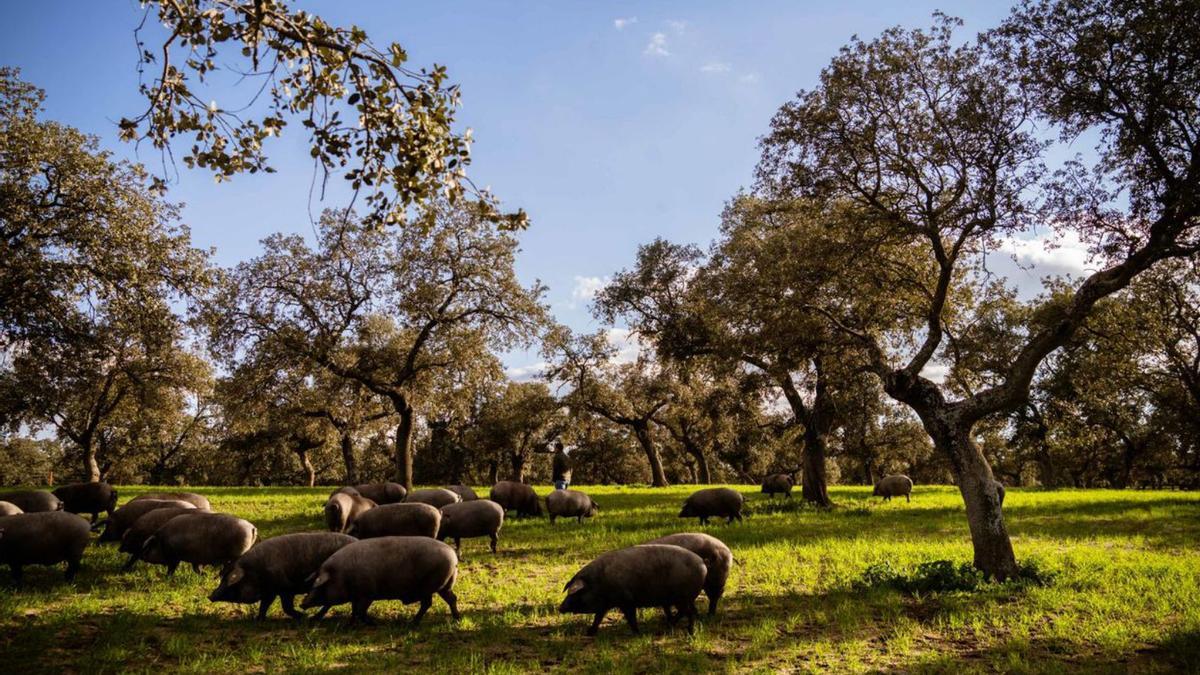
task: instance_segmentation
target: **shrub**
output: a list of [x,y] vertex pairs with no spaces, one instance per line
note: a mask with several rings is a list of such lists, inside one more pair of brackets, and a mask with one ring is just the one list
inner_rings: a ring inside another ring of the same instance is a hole
[[[887,561],[869,566],[853,584],[855,590],[863,591],[875,588],[893,588],[910,595],[959,591],[974,591],[990,583],[988,579],[970,563],[955,563],[949,560],[936,560],[919,564],[912,573],[906,575],[898,571]],[[1017,573],[1002,584],[1007,585],[1027,585],[1044,586],[1053,582],[1054,574],[1035,559],[1019,564]]]

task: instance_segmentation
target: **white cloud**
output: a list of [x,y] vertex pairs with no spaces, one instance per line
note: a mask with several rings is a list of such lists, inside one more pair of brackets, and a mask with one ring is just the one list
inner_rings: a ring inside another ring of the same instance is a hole
[[630,363],[636,361],[643,348],[638,337],[625,328],[611,328],[606,331],[606,338],[611,346],[617,347],[617,352],[610,361],[616,363]]
[[677,35],[681,35],[685,32],[687,25],[686,21],[678,20],[670,20],[666,22],[672,32]]
[[707,73],[725,73],[731,71],[732,67],[729,63],[721,62],[713,62],[705,65],[700,68],[700,72]]
[[505,370],[505,374],[509,380],[519,382],[525,382],[540,379],[543,374],[548,370],[550,364],[544,361],[540,361],[535,363],[523,366],[510,367]]
[[739,81],[745,84],[756,84],[761,80],[760,76],[756,73],[747,73],[739,76]]
[[1089,265],[1089,253],[1086,246],[1075,233],[1068,232],[1059,238],[1048,236],[1040,236],[1029,239],[1021,239],[1014,237],[1005,238],[999,244],[999,249],[1015,258],[1020,264],[1033,266],[1039,273],[1056,275],[1069,274],[1079,276],[1088,272],[1094,267]]
[[652,36],[644,51],[646,55],[663,57],[670,56],[670,52],[667,48],[667,36],[661,32],[655,32]]
[[637,17],[626,17],[614,19],[613,24],[617,30],[622,30],[629,25],[636,24],[638,21]]
[[591,301],[596,295],[601,290],[611,282],[611,277],[585,276],[576,275],[574,278],[574,286],[571,292],[571,298],[567,303],[568,308],[573,309],[577,308],[581,304]]
[[950,365],[943,363],[929,362],[924,367],[920,373],[920,375],[938,384],[943,384],[950,373]]

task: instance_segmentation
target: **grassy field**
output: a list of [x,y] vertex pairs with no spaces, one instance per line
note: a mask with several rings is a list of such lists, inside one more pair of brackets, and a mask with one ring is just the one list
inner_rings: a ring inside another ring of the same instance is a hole
[[[349,606],[338,607],[321,623],[293,623],[275,606],[267,622],[251,622],[252,608],[207,602],[206,595],[216,584],[215,571],[199,576],[184,566],[174,580],[165,580],[163,568],[143,565],[129,574],[117,571],[123,557],[111,546],[92,546],[74,584],[63,583],[60,569],[28,568],[25,588],[14,591],[0,572],[0,669],[7,673],[133,670],[223,672],[422,669],[432,672],[528,672],[550,669],[580,672],[848,671],[1007,672],[1174,672],[1200,669],[1200,493],[1136,491],[1009,491],[1005,509],[1019,559],[1036,561],[1055,576],[1049,585],[988,585],[976,591],[914,595],[858,583],[869,565],[886,561],[903,571],[930,560],[970,561],[969,541],[961,501],[953,487],[918,487],[912,503],[871,500],[868,488],[833,488],[834,511],[818,511],[794,504],[773,508],[749,486],[750,516],[741,524],[705,528],[731,546],[737,562],[719,615],[703,621],[694,635],[664,628],[659,611],[643,611],[643,636],[632,636],[615,610],[595,639],[584,636],[589,618],[556,614],[562,586],[579,567],[603,551],[699,526],[676,518],[679,504],[693,486],[666,489],[585,487],[603,508],[599,517],[584,524],[513,519],[504,525],[499,556],[487,551],[485,539],[466,542],[456,590],[465,619],[455,625],[439,599],[419,629],[405,625],[416,607],[381,601],[371,609],[380,626],[348,625]],[[218,509],[254,521],[263,537],[320,528],[321,506],[329,488],[310,489],[200,489]],[[122,488],[123,501],[142,490]]]

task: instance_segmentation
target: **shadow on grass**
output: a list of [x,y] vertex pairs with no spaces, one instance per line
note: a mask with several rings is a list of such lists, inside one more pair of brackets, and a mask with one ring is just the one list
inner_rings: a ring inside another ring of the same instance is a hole
[[[946,616],[967,614],[984,615],[1016,597],[1012,589],[993,588],[973,593],[948,593],[912,599],[882,588],[868,591],[839,590],[823,593],[738,594],[725,599],[717,617],[702,616],[694,639],[681,628],[668,629],[659,610],[641,610],[642,636],[633,636],[618,611],[612,611],[596,638],[585,636],[590,617],[558,615],[553,602],[530,602],[485,608],[463,607],[464,623],[451,623],[446,606],[438,598],[420,628],[408,625],[416,607],[385,600],[371,608],[379,626],[366,626],[350,622],[348,606],[340,606],[322,621],[295,622],[281,615],[277,604],[266,622],[251,621],[252,606],[207,605],[198,613],[164,617],[152,608],[143,611],[92,609],[70,613],[42,612],[11,625],[0,638],[0,655],[17,670],[93,670],[183,667],[216,671],[251,663],[267,669],[314,670],[330,667],[378,670],[420,664],[436,665],[440,669],[482,670],[486,664],[507,664],[514,667],[567,668],[584,672],[615,672],[656,670],[701,672],[711,670],[786,667],[776,660],[781,648],[815,649],[819,644],[837,645],[887,640],[889,628],[901,617],[921,625],[923,634],[936,632]],[[1195,650],[1197,639],[1193,632],[1161,646],[1154,659],[1182,659]],[[1007,654],[1002,648],[983,653],[969,645],[947,642],[940,647],[993,665]],[[877,663],[879,669],[940,669],[942,661],[924,662],[915,654],[898,663]],[[319,661],[330,646],[349,648],[329,662],[294,660],[299,652]],[[708,605],[703,599],[698,603],[703,614]]]

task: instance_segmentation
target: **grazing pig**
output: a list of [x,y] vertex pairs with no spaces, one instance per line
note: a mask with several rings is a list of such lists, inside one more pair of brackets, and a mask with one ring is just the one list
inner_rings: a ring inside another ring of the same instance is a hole
[[354,496],[362,496],[359,492],[356,487],[348,486],[343,486],[331,493],[331,497],[338,494],[346,494]]
[[67,581],[72,581],[79,569],[82,556],[90,538],[90,527],[85,520],[75,515],[57,511],[49,511],[0,517],[0,564],[9,565],[14,583],[21,584],[23,565],[51,565],[66,561],[67,565],[65,577]]
[[679,533],[658,538],[645,543],[680,546],[694,553],[703,560],[707,570],[704,586],[705,593],[708,598],[708,612],[710,616],[715,614],[719,600],[723,595],[730,570],[733,563],[733,557],[729,547],[716,538],[704,533]]
[[167,577],[172,576],[181,562],[191,563],[193,570],[199,573],[202,565],[223,566],[234,562],[252,546],[257,536],[257,529],[249,522],[231,515],[195,510],[194,512],[175,517],[167,522],[144,542],[141,558],[149,563],[167,565]]
[[394,482],[387,482],[383,483],[357,485],[354,489],[362,496],[372,500],[378,505],[399,503],[404,501],[407,495],[407,491],[404,486]]
[[190,492],[161,492],[144,494],[134,498],[131,502],[135,502],[141,500],[175,500],[187,502],[192,504],[198,509],[207,511],[211,511],[211,505],[208,499],[201,495]]
[[577,522],[581,523],[584,517],[594,517],[599,509],[595,502],[585,493],[568,489],[552,491],[546,498],[547,511],[551,524],[555,523],[556,517],[577,517]]
[[126,531],[140,518],[147,513],[160,508],[174,508],[174,507],[198,510],[195,505],[185,501],[177,500],[135,499],[114,511],[111,517],[100,522],[106,526],[99,538],[99,542],[120,541]]
[[463,485],[450,485],[445,488],[459,495],[461,501],[465,502],[477,500],[478,496],[471,487]]
[[636,609],[643,607],[663,607],[669,623],[673,622],[670,608],[675,607],[681,616],[687,616],[689,633],[693,631],[696,614],[695,600],[703,587],[706,575],[706,566],[698,555],[679,546],[652,544],[622,549],[603,554],[582,568],[565,586],[567,596],[558,610],[563,613],[594,614],[594,620],[587,633],[594,636],[607,612],[615,607],[621,610],[634,633],[638,633]]
[[733,520],[742,521],[741,510],[744,504],[744,497],[737,491],[727,488],[708,488],[697,491],[686,499],[679,515],[680,518],[698,517],[701,524],[707,524],[710,517],[725,517],[730,524]]
[[375,502],[362,496],[339,492],[333,494],[327,501],[324,507],[324,518],[329,531],[345,533],[359,516],[376,506]]
[[439,509],[449,504],[460,502],[461,500],[460,496],[454,492],[443,488],[416,489],[406,497],[405,503],[422,503],[427,504]]
[[345,546],[356,541],[353,537],[344,534],[324,532],[308,532],[281,535],[260,542],[243,555],[224,572],[218,586],[209,596],[209,601],[247,604],[259,602],[257,620],[264,619],[270,606],[278,595],[285,613],[298,620],[305,615],[294,607],[294,596],[310,592],[313,581],[322,564],[333,554]]
[[24,513],[22,509],[14,504],[6,501],[0,501],[0,516],[18,515]]
[[792,490],[794,486],[794,481],[790,475],[781,473],[767,476],[762,482],[761,493],[768,494],[771,499],[777,494],[781,494],[790,499]]
[[475,500],[447,505],[441,508],[441,525],[437,535],[438,540],[454,539],[456,554],[460,552],[461,539],[488,536],[490,539],[492,552],[496,554],[498,546],[498,534],[503,525],[504,508],[492,500]]
[[110,518],[116,508],[118,496],[117,492],[111,485],[101,482],[77,483],[58,487],[52,493],[63,502],[63,510],[71,513],[80,514],[91,513],[91,523],[95,524],[101,512],[105,512]]
[[300,606],[305,609],[320,606],[319,619],[332,606],[349,602],[352,606],[352,617],[370,626],[375,623],[368,613],[370,605],[377,600],[399,600],[405,604],[419,602],[420,606],[412,621],[413,626],[417,626],[432,604],[432,597],[435,592],[447,603],[455,620],[460,618],[453,588],[457,573],[457,558],[452,548],[442,542],[423,537],[384,537],[352,543],[338,550],[323,563],[310,591]]
[[904,475],[893,475],[884,478],[874,485],[873,496],[879,496],[883,497],[884,501],[890,501],[891,498],[902,495],[906,497],[906,501],[911,501],[911,494],[913,487],[913,483],[911,479]]
[[532,487],[523,483],[512,481],[499,481],[492,487],[489,495],[489,499],[499,504],[505,511],[516,510],[519,516],[540,516],[542,512],[541,501]]
[[154,509],[137,518],[132,525],[127,528],[122,536],[118,551],[131,555],[123,567],[124,571],[131,570],[140,559],[145,542],[149,537],[156,533],[161,526],[180,515],[199,512],[193,506],[181,501],[180,505]]
[[378,506],[359,515],[346,533],[359,539],[366,539],[387,536],[423,536],[433,538],[437,535],[442,519],[442,513],[436,508],[426,503],[402,503]]
[[11,503],[26,513],[59,511],[63,509],[63,502],[52,493],[44,490],[30,490],[0,494],[0,500]]

